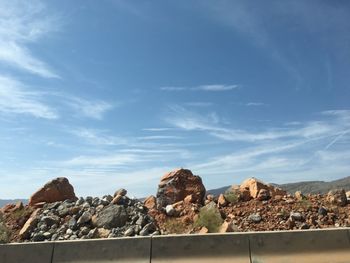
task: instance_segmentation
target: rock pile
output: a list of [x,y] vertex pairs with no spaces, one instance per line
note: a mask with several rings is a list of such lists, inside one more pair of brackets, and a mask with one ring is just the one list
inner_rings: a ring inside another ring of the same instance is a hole
[[152,217],[147,214],[147,208],[139,201],[135,199],[130,199],[125,195],[113,202],[114,198],[109,194],[101,198],[93,197],[80,198],[76,201],[68,200],[46,204],[42,207],[34,211],[21,230],[20,235],[21,239],[26,241],[65,240],[100,238],[108,238],[126,236],[134,236],[136,235],[145,236],[153,234],[158,234],[156,225]]
[[120,189],[115,192],[114,196],[106,195],[101,198],[96,197],[76,198],[73,188],[66,178],[58,178],[48,183],[31,197],[29,206],[24,206],[20,203],[3,207],[0,211],[12,235],[10,241],[46,241],[120,237],[125,236],[142,236],[164,234],[252,231],[310,229],[336,227],[350,227],[350,194],[342,190],[332,190],[326,195],[305,195],[298,190],[293,196],[272,185],[267,184],[255,178],[249,178],[240,185],[233,186],[227,191],[217,196],[209,195],[205,196],[205,188],[199,176],[194,176],[190,170],[184,169],[179,169],[168,173],[161,178],[156,196],[151,196],[145,199],[143,203],[136,199],[128,198],[126,189]]

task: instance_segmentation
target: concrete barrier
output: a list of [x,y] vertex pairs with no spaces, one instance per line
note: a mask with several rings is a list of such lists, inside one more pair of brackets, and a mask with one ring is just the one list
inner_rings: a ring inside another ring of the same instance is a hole
[[53,259],[52,263],[79,263],[92,262],[96,263],[115,262],[121,262],[150,263],[151,237],[139,237],[137,238],[126,238],[104,239],[89,240],[71,241],[55,242]]
[[248,235],[242,234],[208,234],[204,235],[185,235],[163,236],[152,237],[152,262],[156,263],[165,262],[183,262],[181,263],[191,262],[210,263],[215,262],[226,263],[224,262],[246,263],[250,263],[249,250],[249,239]]
[[152,262],[159,263],[164,262],[203,263],[216,262],[223,263],[227,262],[272,263],[316,262],[321,263],[350,263],[350,227],[341,229],[290,231],[261,232],[196,235],[181,235],[146,237],[66,241],[31,243],[0,245],[0,263],[74,263],[141,262]]
[[54,243],[45,243],[39,242],[41,243],[28,243],[14,244],[0,245],[0,262],[3,263],[51,263],[53,251]]
[[287,231],[279,232],[258,232],[250,235],[251,263],[282,263],[308,262],[327,263],[350,263],[350,234],[349,229],[330,229],[328,230]]

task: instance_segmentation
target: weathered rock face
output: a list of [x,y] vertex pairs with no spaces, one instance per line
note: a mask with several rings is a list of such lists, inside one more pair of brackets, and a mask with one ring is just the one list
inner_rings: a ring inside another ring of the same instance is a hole
[[144,206],[148,208],[149,210],[157,208],[156,207],[156,197],[152,195],[150,196],[144,200]]
[[247,199],[248,191],[249,191],[250,198],[252,198],[260,200],[266,200],[272,197],[277,196],[283,196],[287,194],[286,191],[283,190],[277,187],[270,185],[264,183],[255,178],[250,178],[246,180],[241,184],[239,189],[242,194],[243,192],[246,197],[245,199]]
[[67,178],[61,177],[62,178],[57,178],[49,182],[36,192],[30,197],[29,204],[30,206],[34,206],[39,203],[45,202],[46,203],[51,203],[59,201],[70,200],[77,200],[77,196],[76,198],[73,187],[69,182]]
[[160,208],[165,207],[170,204],[173,204],[177,202],[185,199],[187,195],[192,195],[192,202],[202,204],[204,201],[206,191],[201,179],[199,176],[194,176],[190,170],[186,169],[179,169],[166,174],[162,177],[158,187],[157,198],[157,207]]
[[40,211],[40,209],[36,209],[38,210],[35,210],[27,221],[22,228],[19,233],[19,234],[22,239],[26,239],[30,237],[31,232],[33,231],[35,227],[38,222],[38,215]]
[[345,206],[347,203],[347,199],[346,194],[344,189],[339,189],[335,190],[331,190],[328,194],[327,197],[327,201],[333,204],[341,206]]

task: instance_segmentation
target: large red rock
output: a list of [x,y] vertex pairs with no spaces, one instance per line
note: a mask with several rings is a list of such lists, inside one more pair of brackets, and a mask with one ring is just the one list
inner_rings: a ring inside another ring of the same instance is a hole
[[30,206],[34,206],[39,203],[45,202],[48,203],[52,203],[58,201],[71,200],[75,200],[79,199],[75,195],[73,186],[69,183],[68,179],[63,177],[61,177],[53,180],[47,183],[30,197],[29,204]]
[[157,196],[157,205],[158,209],[185,199],[188,195],[192,195],[191,203],[203,204],[206,191],[201,178],[192,174],[190,170],[181,168],[166,174],[162,177],[158,187]]

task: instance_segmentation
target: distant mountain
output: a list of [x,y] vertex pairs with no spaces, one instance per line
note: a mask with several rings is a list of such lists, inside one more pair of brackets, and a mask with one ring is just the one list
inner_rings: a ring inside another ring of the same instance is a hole
[[[330,190],[335,189],[341,188],[347,191],[350,191],[350,176],[344,178],[328,182],[324,181],[305,181],[293,183],[283,184],[271,184],[277,186],[283,189],[292,194],[293,194],[297,191],[301,191],[304,194],[327,194]],[[225,192],[230,186],[226,186],[218,188],[209,190],[208,189],[207,194],[212,194],[216,196],[220,194]]]
[[332,181],[327,182],[323,181],[307,181],[294,183],[284,184],[277,185],[281,188],[285,190],[290,193],[295,193],[296,191],[300,191],[305,194],[311,193],[312,194],[318,194],[316,193],[324,194],[328,192],[333,189],[336,189],[341,188],[349,192],[350,188],[350,176],[344,178]]
[[28,199],[0,199],[0,208],[6,205],[6,204],[15,203],[19,201],[23,202],[23,204],[27,204],[28,203]]
[[229,186],[225,186],[223,187],[218,188],[209,190],[208,189],[206,193],[209,194],[213,194],[211,195],[217,196],[221,194],[222,193],[223,193],[231,187]]

